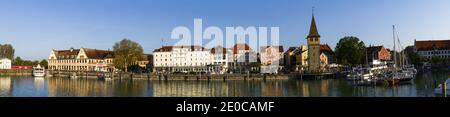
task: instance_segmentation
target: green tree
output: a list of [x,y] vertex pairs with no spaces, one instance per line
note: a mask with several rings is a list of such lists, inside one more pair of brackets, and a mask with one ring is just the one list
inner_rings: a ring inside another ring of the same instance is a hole
[[363,41],[360,41],[359,38],[352,36],[347,36],[340,39],[335,48],[335,53],[337,61],[337,63],[347,65],[353,66],[354,65],[361,64],[365,57],[365,49],[366,47]]
[[114,66],[119,69],[123,70],[126,72],[128,72],[128,67],[132,66],[135,62],[141,59],[143,55],[143,49],[140,44],[137,43],[126,38],[114,44],[116,45],[113,46],[114,58]]
[[39,64],[45,68],[49,67],[48,66],[48,61],[44,59],[40,61]]
[[7,58],[12,60],[14,57],[14,53],[15,51],[13,46],[9,44],[3,44],[5,45],[0,44],[0,58]]
[[424,61],[423,57],[417,53],[410,53],[412,54],[408,54],[408,57],[411,62],[411,64],[418,65]]
[[14,60],[13,65],[23,65],[24,64],[24,60],[22,59],[20,58],[22,57],[16,57]]

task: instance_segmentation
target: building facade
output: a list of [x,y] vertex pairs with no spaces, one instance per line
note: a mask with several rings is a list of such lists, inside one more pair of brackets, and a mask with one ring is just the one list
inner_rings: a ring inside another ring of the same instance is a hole
[[264,46],[262,47],[261,48],[262,52],[260,54],[261,68],[260,72],[263,73],[275,73],[275,74],[282,69],[282,65],[284,64],[284,58],[283,54],[284,50],[283,51],[283,46]]
[[383,63],[385,64],[386,62],[391,60],[391,54],[390,50],[386,48],[383,46],[368,46],[366,50],[367,55],[367,59],[370,64],[374,65]]
[[251,66],[250,68],[251,63],[257,63],[257,53],[255,53],[251,47],[247,44],[236,44],[232,47],[233,53],[233,59],[232,66],[231,68],[234,73],[243,73],[250,72],[251,68]]
[[221,46],[219,46],[211,48],[211,59],[209,60],[212,60],[211,65],[209,66],[212,70],[211,72],[215,74],[221,74],[229,72],[229,67],[232,65],[233,61],[233,54],[232,49],[225,48]]
[[72,49],[64,50],[52,50],[48,58],[48,69],[51,70],[56,70],[79,71],[98,71],[105,72],[109,71],[110,72],[115,70],[114,66],[113,65],[113,52],[108,50],[101,50],[85,48],[76,49],[70,48]]
[[190,45],[181,45],[179,46],[164,46],[153,51],[154,58],[153,61],[154,65],[154,69],[159,72],[179,72],[183,73],[194,72],[207,72],[209,71],[207,65],[211,65],[211,58],[210,51],[200,46]]
[[335,63],[335,55],[332,49],[326,44],[322,44],[320,47],[320,67],[321,71],[324,71],[326,67],[330,64]]
[[11,66],[12,62],[10,59],[6,58],[2,58],[1,60],[0,58],[0,69],[11,69],[11,68],[12,64]]
[[436,57],[444,59],[449,59],[450,57],[450,40],[430,40],[416,41],[415,39],[414,48],[414,52],[418,53],[420,55],[427,60],[431,60],[434,57]]

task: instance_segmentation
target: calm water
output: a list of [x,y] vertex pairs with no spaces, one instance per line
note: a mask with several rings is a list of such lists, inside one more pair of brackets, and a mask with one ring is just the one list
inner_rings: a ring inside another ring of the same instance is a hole
[[437,83],[441,82],[450,77],[450,72],[437,72],[433,73],[419,73],[416,78],[411,84],[407,84],[396,86],[352,86],[349,82],[342,79],[314,80],[269,80],[265,81],[261,80],[247,81],[240,80],[234,81],[221,81],[223,80],[211,81],[156,81],[141,79],[143,80],[116,80],[104,81],[92,79],[44,78],[22,77],[12,77],[0,76],[0,97],[74,97],[99,96],[116,97],[121,97],[125,96],[130,97],[168,97],[172,96],[193,97],[203,96],[210,97],[239,97],[244,96],[249,97],[272,96],[297,97],[318,97],[323,96],[340,97],[342,96],[347,97],[351,96],[366,97],[389,97],[394,96],[405,97],[418,96],[423,97],[436,96],[433,91]]

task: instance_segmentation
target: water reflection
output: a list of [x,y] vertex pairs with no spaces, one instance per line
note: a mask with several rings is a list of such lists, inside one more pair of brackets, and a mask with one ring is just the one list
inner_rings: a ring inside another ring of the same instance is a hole
[[44,97],[99,97],[107,96],[116,97],[170,97],[174,96],[179,97],[355,97],[389,97],[394,96],[399,97],[422,96],[424,97],[435,96],[433,91],[439,82],[445,81],[449,74],[444,71],[439,73],[426,73],[418,74],[417,78],[410,84],[397,86],[354,86],[350,83],[342,79],[314,80],[245,80],[236,80],[224,81],[220,80],[202,81],[155,81],[143,79],[125,80],[107,80],[87,79],[81,78],[77,79],[59,78],[44,78],[22,77],[0,77],[0,96],[5,97],[11,96],[16,97],[33,97],[31,96]]

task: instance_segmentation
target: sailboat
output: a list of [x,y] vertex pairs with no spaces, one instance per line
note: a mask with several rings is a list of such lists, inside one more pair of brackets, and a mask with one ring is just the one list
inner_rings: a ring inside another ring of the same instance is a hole
[[[414,72],[407,69],[404,69],[404,65],[402,60],[404,59],[403,53],[402,55],[400,52],[400,61],[397,61],[396,45],[396,41],[398,41],[399,46],[400,45],[400,41],[397,34],[396,36],[395,27],[394,25],[393,28],[393,33],[394,47],[393,52],[394,50],[394,63],[393,70],[389,76],[384,80],[386,81],[390,84],[392,85],[397,84],[404,82],[408,82],[414,79]],[[400,70],[397,66],[397,65],[400,66]],[[395,37],[397,36],[397,38]]]

